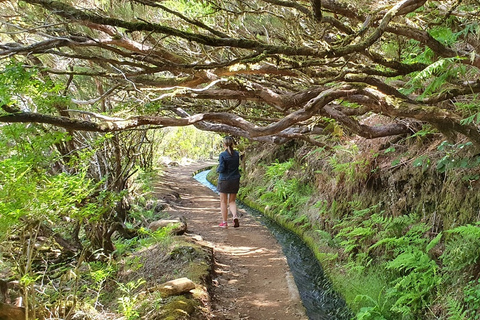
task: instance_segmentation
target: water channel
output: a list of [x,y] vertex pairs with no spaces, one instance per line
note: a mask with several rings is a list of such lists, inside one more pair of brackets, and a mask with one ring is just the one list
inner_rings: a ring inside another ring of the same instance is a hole
[[[301,299],[310,320],[351,320],[353,316],[347,307],[344,300],[333,290],[330,282],[325,276],[322,268],[311,251],[297,235],[287,230],[280,226],[272,220],[253,209],[239,203],[239,206],[258,221],[267,227],[275,237],[282,248],[300,294]],[[194,176],[195,179],[204,185],[217,192],[216,187],[206,179],[209,170],[201,172]]]

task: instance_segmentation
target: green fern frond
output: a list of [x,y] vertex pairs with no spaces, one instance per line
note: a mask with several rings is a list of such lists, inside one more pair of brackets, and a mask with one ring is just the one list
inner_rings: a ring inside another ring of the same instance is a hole
[[467,224],[469,225],[460,226],[453,229],[447,230],[447,233],[451,233],[456,234],[460,236],[473,236],[477,238],[480,238],[480,228],[477,223],[477,225],[473,225]]
[[468,125],[473,124],[471,123],[478,124],[480,121],[480,113],[476,113],[466,118],[461,120],[460,123],[463,125]]
[[445,58],[437,61],[431,64],[426,68],[418,73],[411,81],[413,83],[419,83],[434,76],[437,72],[444,70],[445,70],[452,65],[453,61],[451,60],[455,58]]
[[429,244],[427,245],[426,250],[427,253],[437,245],[440,241],[443,235],[444,234],[440,233],[432,240],[431,240]]
[[447,300],[448,316],[448,320],[465,320],[469,319],[467,310],[464,310],[463,304],[459,301],[450,298]]

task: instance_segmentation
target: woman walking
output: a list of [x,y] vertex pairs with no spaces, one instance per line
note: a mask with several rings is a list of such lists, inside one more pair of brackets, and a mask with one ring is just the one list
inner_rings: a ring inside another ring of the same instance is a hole
[[233,215],[234,228],[239,228],[239,222],[237,214],[237,207],[235,202],[237,193],[238,193],[240,180],[239,165],[240,159],[238,151],[234,150],[234,141],[232,137],[228,136],[223,139],[223,145],[225,149],[219,156],[219,165],[217,168],[217,173],[219,173],[217,188],[220,194],[220,205],[223,222],[219,226],[226,229],[228,226],[227,219],[228,221],[228,207]]

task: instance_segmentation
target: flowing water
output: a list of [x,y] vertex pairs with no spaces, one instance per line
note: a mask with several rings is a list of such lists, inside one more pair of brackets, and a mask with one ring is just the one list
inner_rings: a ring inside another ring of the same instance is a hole
[[[308,246],[295,234],[285,229],[270,219],[253,209],[239,203],[239,206],[268,228],[276,238],[282,248],[300,294],[301,299],[310,320],[347,320],[353,317],[342,298],[337,293],[333,291],[331,284],[325,276],[321,266]],[[216,187],[209,182],[206,178],[209,170],[198,173],[194,178],[217,193]]]

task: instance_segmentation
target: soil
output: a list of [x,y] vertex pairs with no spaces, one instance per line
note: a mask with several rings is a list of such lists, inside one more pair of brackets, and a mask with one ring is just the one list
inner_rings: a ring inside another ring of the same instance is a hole
[[193,173],[214,164],[205,162],[167,168],[162,172],[160,180],[154,191],[159,198],[168,199],[168,211],[172,217],[185,217],[188,225],[187,234],[202,244],[211,247],[214,253],[214,272],[210,294],[210,319],[235,320],[264,320],[273,319],[278,320],[309,319],[306,315],[285,257],[279,244],[267,229],[244,211],[239,208],[240,220],[240,228],[233,228],[233,222],[229,221],[228,229],[218,227],[221,218],[219,198],[217,194],[194,179]]

